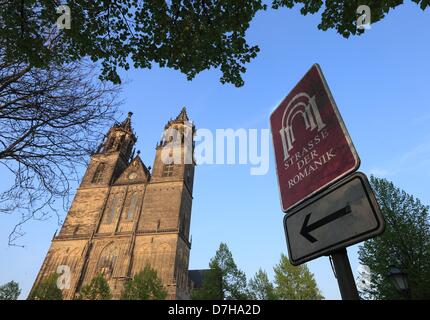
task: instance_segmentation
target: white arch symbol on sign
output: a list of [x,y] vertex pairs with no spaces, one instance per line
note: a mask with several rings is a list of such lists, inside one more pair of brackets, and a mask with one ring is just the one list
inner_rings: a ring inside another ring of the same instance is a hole
[[[295,142],[295,138],[292,123],[293,119],[298,115],[302,116],[305,123],[306,129],[312,131],[316,129],[320,131],[326,126],[322,119],[315,100],[315,96],[311,97],[305,93],[299,93],[290,101],[285,110],[282,119],[282,127],[280,131],[284,154],[284,161],[290,157],[289,152],[293,147],[293,143]],[[295,103],[299,98],[301,100]]]

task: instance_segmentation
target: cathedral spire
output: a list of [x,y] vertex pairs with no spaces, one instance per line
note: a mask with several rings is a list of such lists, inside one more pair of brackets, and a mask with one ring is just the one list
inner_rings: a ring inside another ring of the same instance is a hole
[[181,111],[178,116],[177,116],[175,120],[184,121],[189,121],[188,115],[187,114],[186,107],[183,107]]
[[185,124],[186,123],[190,122],[187,112],[186,107],[183,107],[178,115],[175,119],[170,119],[165,126],[165,130],[166,129],[173,126],[179,125],[181,126]]
[[119,127],[120,127],[131,132],[132,131],[131,122],[131,118],[133,114],[133,112],[128,112],[128,116],[120,125],[119,123]]
[[132,155],[133,147],[137,140],[132,128],[131,122],[132,112],[129,112],[126,119],[120,123],[116,123],[112,126],[107,135],[98,153],[107,153],[120,151],[119,152],[123,155],[125,159],[129,159]]

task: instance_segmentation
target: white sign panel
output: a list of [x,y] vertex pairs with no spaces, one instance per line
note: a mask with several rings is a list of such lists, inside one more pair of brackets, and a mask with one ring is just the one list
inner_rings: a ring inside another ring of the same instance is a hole
[[361,173],[356,173],[320,194],[312,198],[302,205],[294,210],[284,218],[284,226],[286,233],[290,260],[293,265],[298,265],[321,256],[326,255],[335,250],[366,240],[383,232],[385,227],[384,220],[366,176]]

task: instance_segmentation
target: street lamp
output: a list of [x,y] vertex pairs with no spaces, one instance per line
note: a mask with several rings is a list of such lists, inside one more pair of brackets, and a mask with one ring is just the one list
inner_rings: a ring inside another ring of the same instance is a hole
[[401,271],[398,267],[394,266],[390,266],[390,270],[388,275],[395,287],[398,292],[405,295],[406,296],[408,296],[409,291],[409,287],[408,278],[406,273]]

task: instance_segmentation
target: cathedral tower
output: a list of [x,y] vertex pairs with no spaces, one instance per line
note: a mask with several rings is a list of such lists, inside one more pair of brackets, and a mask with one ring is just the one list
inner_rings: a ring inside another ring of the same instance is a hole
[[[83,285],[89,283],[98,273],[102,273],[108,281],[114,298],[119,298],[125,281],[140,271],[148,264],[156,270],[168,292],[168,299],[189,299],[188,263],[191,246],[189,238],[194,174],[195,163],[192,156],[194,148],[192,140],[195,130],[194,124],[190,123],[185,107],[177,117],[166,124],[164,136],[157,145],[152,172],[133,151],[137,139],[133,131],[131,121],[132,113],[121,123],[116,123],[109,131],[96,153],[92,155],[87,169],[59,234],[53,238],[52,243],[34,284],[33,288],[50,274],[56,273],[59,266],[70,270],[70,287],[63,290],[63,298],[72,300]],[[172,155],[182,154],[180,162]]]

